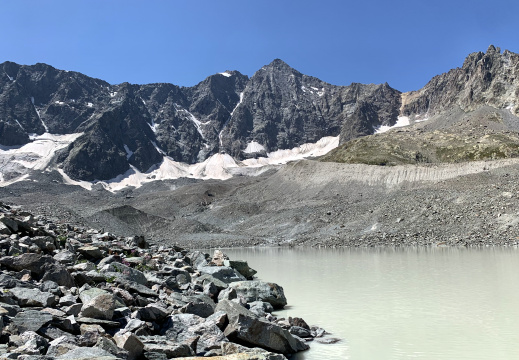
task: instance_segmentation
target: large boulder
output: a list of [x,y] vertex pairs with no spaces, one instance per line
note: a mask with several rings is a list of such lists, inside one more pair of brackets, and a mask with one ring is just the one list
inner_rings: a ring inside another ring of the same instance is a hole
[[248,280],[252,280],[254,275],[258,272],[257,271],[249,267],[247,261],[239,260],[224,260],[223,265],[226,266],[230,267],[236,270]]
[[166,323],[162,332],[163,335],[170,340],[174,340],[178,343],[188,342],[198,338],[196,345],[196,354],[203,354],[212,349],[219,349],[222,342],[226,342],[228,341],[222,331],[212,322],[206,322],[205,319],[193,314],[176,314],[171,316]]
[[240,314],[235,318],[231,320],[224,333],[230,341],[245,344],[253,347],[257,346],[267,350],[279,353],[288,354],[305,350],[309,348],[305,343],[291,335],[288,331],[272,323],[248,316]]
[[13,288],[9,290],[14,296],[17,300],[19,305],[23,307],[29,306],[38,307],[51,307],[58,303],[58,299],[56,299],[56,296],[48,292],[43,292],[37,289],[21,288]]
[[199,271],[204,274],[208,274],[221,281],[227,284],[234,282],[240,281],[244,281],[247,279],[234,269],[226,266],[203,266],[199,267]]
[[257,280],[258,281],[246,281],[234,282],[229,285],[229,287],[235,289],[238,295],[244,298],[248,302],[258,301],[268,302],[276,309],[282,309],[287,303],[287,301],[282,287],[274,283],[265,282]]
[[34,310],[29,310],[20,312],[11,320],[16,326],[21,333],[28,331],[32,331],[36,332],[43,326],[48,323],[52,321],[53,317],[51,314]]

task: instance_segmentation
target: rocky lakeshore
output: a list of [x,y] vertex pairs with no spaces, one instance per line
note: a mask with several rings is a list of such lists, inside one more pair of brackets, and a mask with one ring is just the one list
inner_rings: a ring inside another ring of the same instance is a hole
[[76,226],[49,221],[43,216],[35,216],[15,206],[0,205],[0,359],[167,359],[171,358],[192,359],[207,357],[215,359],[258,359],[281,360],[292,354],[309,348],[307,343],[313,340],[326,343],[337,341],[320,328],[309,325],[301,318],[279,318],[271,313],[287,305],[282,286],[253,279],[256,272],[244,261],[234,261],[218,250],[211,256],[200,251],[188,251],[173,245],[149,244],[142,236],[124,237]]

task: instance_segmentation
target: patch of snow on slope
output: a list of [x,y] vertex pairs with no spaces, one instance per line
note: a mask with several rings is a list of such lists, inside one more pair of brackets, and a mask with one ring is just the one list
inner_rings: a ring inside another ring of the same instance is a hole
[[128,161],[130,158],[133,154],[133,153],[126,144],[124,144],[124,148],[126,152],[127,155],[126,156]]
[[292,149],[278,150],[267,154],[267,157],[262,157],[255,159],[247,159],[242,162],[244,165],[252,167],[271,165],[285,164],[290,161],[299,160],[310,157],[315,157],[324,155],[339,145],[339,136],[335,137],[325,137],[314,143],[306,143]]
[[232,75],[230,72],[226,71],[218,74],[225,76],[226,77],[231,77]]
[[375,130],[375,133],[383,133],[389,131],[389,130],[394,128],[407,126],[410,125],[409,117],[405,116],[399,116],[396,123],[392,126],[388,126],[384,125],[381,126]]
[[17,181],[23,180],[27,175],[30,170],[42,170],[46,169],[57,150],[67,147],[72,142],[81,135],[81,133],[62,135],[56,135],[45,133],[38,136],[34,136],[33,141],[22,146],[0,146],[0,173],[2,173],[2,179],[6,178],[6,174],[16,175],[9,183],[5,181],[0,181],[0,186],[5,186]]
[[192,113],[187,110],[183,108],[179,105],[178,104],[174,104],[175,108],[177,111],[178,112],[182,112],[188,115],[189,118],[194,124],[202,138],[205,140],[205,137],[202,131],[201,126],[203,123],[195,117]]
[[50,132],[47,126],[42,119],[39,112],[36,107],[34,97],[31,96],[31,101],[35,111],[44,128],[46,133]]
[[242,151],[245,153],[253,153],[260,152],[265,150],[264,146],[255,141],[251,141],[247,146],[245,150]]
[[238,106],[243,102],[244,95],[244,91],[239,94],[239,101],[232,111],[230,112],[230,116],[223,126],[222,129],[219,134],[219,143],[221,147],[223,145],[222,136],[224,130],[228,124]]
[[[224,180],[233,176],[226,169],[235,168],[239,166],[230,155],[224,154],[215,154],[201,163],[191,165],[183,163],[177,162],[168,157],[164,157],[162,163],[152,168],[144,174],[132,166],[127,172],[107,181],[96,182],[102,185],[106,190],[115,191],[122,189],[128,186],[139,187],[146,183],[157,180],[176,179],[184,177],[186,178],[209,179],[219,179]],[[76,182],[73,184],[82,186],[86,188],[82,182]]]

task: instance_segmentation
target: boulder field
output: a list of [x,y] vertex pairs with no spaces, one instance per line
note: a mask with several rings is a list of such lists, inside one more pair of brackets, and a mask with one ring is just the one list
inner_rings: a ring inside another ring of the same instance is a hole
[[279,318],[271,312],[283,308],[287,303],[282,286],[254,279],[255,271],[244,261],[231,260],[218,249],[213,256],[200,251],[190,251],[174,246],[148,243],[143,236],[119,237],[112,234],[66,224],[53,223],[45,218],[0,203],[0,359],[148,359],[153,360],[174,358],[191,359],[210,357],[217,359],[286,359],[286,355],[309,349],[308,342],[315,339],[327,343],[335,341],[321,328],[309,325],[301,318]]

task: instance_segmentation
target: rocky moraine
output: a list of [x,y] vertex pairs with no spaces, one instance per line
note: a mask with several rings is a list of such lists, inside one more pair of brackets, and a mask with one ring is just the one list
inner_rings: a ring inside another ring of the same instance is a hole
[[301,318],[278,318],[272,312],[287,305],[282,286],[254,279],[255,271],[244,261],[232,261],[219,249],[211,256],[200,251],[191,251],[172,246],[150,244],[141,236],[123,237],[71,225],[55,223],[42,216],[35,216],[16,207],[0,204],[0,359],[155,359],[211,357],[215,359],[259,359],[282,360],[294,353],[308,349],[308,342],[313,340],[326,343],[337,341],[319,327],[309,325]]

